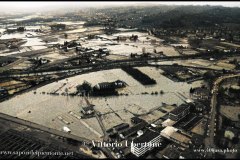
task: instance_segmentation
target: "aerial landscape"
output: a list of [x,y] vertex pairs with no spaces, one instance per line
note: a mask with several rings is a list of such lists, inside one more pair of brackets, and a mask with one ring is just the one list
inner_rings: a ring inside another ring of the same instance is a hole
[[240,159],[240,6],[240,2],[164,2],[48,2],[0,2],[0,158],[11,159],[46,159],[50,158],[59,159],[63,158],[78,159],[180,159],[219,159]]

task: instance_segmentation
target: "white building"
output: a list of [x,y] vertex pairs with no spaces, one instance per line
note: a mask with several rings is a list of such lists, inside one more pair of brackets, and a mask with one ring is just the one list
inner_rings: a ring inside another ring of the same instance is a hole
[[159,133],[148,129],[148,130],[145,131],[141,136],[134,139],[131,144],[131,151],[135,156],[139,157],[143,155],[147,152],[151,150],[156,147],[160,147],[162,145],[161,142],[162,141],[161,137]]

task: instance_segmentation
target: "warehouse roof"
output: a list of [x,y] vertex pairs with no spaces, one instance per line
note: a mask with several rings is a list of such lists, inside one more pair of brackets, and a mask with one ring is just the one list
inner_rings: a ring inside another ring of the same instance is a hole
[[177,115],[179,114],[187,109],[189,109],[190,106],[186,104],[181,104],[181,105],[177,107],[169,113]]

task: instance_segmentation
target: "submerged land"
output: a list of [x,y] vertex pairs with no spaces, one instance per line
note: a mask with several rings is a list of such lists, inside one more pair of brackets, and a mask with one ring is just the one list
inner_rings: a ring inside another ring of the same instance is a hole
[[[239,8],[231,8],[216,6],[134,6],[130,7],[88,8],[65,12],[52,12],[29,14],[7,14],[0,17],[0,137],[0,149],[27,151],[32,149],[44,151],[70,151],[75,154],[54,156],[46,155],[39,158],[140,158],[215,158],[239,158],[240,149],[239,136],[240,104],[239,106],[240,90],[239,67],[240,53]],[[130,143],[158,143],[160,146],[145,149]],[[114,147],[102,146],[95,147],[92,142],[117,143]],[[7,154],[0,154],[3,158],[19,158],[19,155]],[[37,158],[32,155],[23,155],[27,158]],[[210,147],[219,151],[207,151]]]

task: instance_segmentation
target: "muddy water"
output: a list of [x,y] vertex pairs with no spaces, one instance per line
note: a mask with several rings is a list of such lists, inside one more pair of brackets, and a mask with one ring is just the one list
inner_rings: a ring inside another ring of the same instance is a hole
[[[40,124],[53,128],[61,130],[63,123],[56,118],[61,115],[74,122],[70,127],[73,132],[71,133],[88,138],[97,139],[96,135],[83,126],[81,125],[68,114],[69,110],[79,114],[82,107],[87,105],[84,98],[79,96],[70,97],[61,95],[63,93],[75,93],[77,85],[82,84],[85,79],[94,86],[96,84],[102,82],[111,82],[119,79],[124,81],[129,85],[119,92],[125,95],[118,96],[100,97],[89,97],[88,100],[95,105],[95,109],[103,114],[103,122],[107,129],[115,125],[125,122],[126,123],[130,123],[130,118],[135,114],[143,114],[148,113],[151,109],[162,106],[162,103],[179,105],[184,103],[184,99],[179,94],[179,93],[183,94],[186,98],[188,98],[190,86],[199,86],[201,82],[199,81],[192,84],[174,82],[167,78],[161,75],[161,70],[150,67],[141,67],[139,68],[142,72],[146,73],[157,81],[157,85],[147,86],[149,87],[144,86],[120,69],[105,70],[87,74],[79,75],[43,86],[37,89],[35,95],[33,91],[19,95],[9,100],[5,101],[0,104],[0,112],[14,116]],[[89,119],[88,124],[93,128],[97,130],[101,130],[96,120],[94,119]],[[144,118],[147,120],[150,119],[156,119],[164,113],[158,112],[160,113],[152,114]],[[166,93],[155,95],[151,95],[151,92],[160,92],[161,89]],[[60,94],[57,97],[46,93],[51,93],[52,91]],[[142,92],[148,92],[149,94],[143,96]],[[117,113],[117,117],[115,113]]]
[[[50,95],[43,95],[40,93],[44,92],[49,93],[61,88],[58,92],[60,94],[66,92],[66,88],[71,93],[76,91],[75,87],[79,84],[86,80],[94,85],[101,82],[107,81],[111,82],[120,79],[126,82],[129,85],[121,93],[128,93],[128,96],[116,96],[108,97],[106,102],[105,98],[97,97],[99,98],[90,98],[91,102],[95,104],[100,111],[104,111],[104,107],[107,103],[111,105],[115,110],[121,109],[129,104],[136,104],[147,110],[149,110],[157,106],[161,106],[162,103],[173,104],[179,104],[183,103],[183,99],[181,97],[178,93],[183,94],[187,99],[188,97],[190,87],[200,86],[200,81],[190,84],[179,82],[174,82],[167,78],[161,75],[159,70],[156,69],[150,70],[146,68],[140,68],[144,73],[149,72],[149,75],[157,80],[157,85],[149,86],[150,87],[143,86],[137,81],[127,74],[120,69],[116,69],[96,72],[88,74],[80,75],[57,82],[49,84],[38,89],[37,90],[37,94],[33,94],[33,91],[28,93],[23,94],[2,103],[1,102],[1,106],[0,111],[15,115],[19,114],[19,113],[28,108],[33,108],[36,110],[42,110],[42,107],[46,108],[50,111],[58,110],[58,108],[79,108],[79,105],[81,97],[54,96]],[[151,95],[151,92],[160,92],[161,89],[166,93],[162,95]],[[141,92],[148,92],[148,95],[142,95]],[[67,84],[63,86],[64,82]]]

